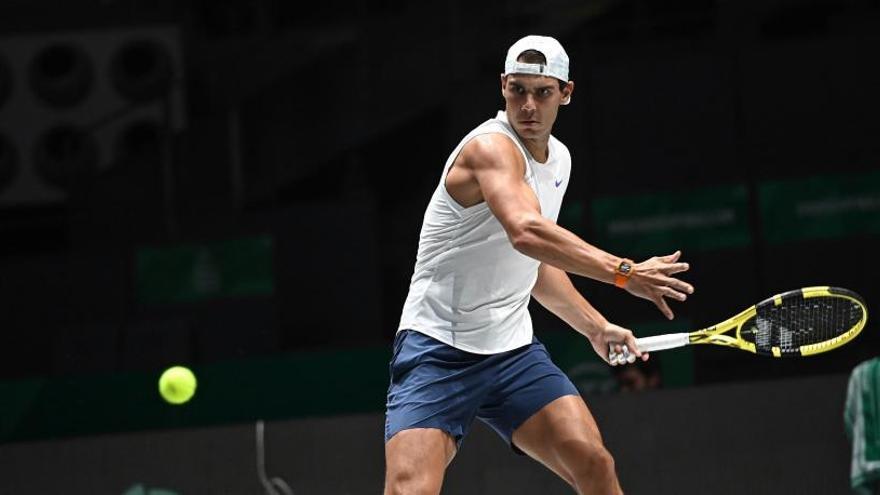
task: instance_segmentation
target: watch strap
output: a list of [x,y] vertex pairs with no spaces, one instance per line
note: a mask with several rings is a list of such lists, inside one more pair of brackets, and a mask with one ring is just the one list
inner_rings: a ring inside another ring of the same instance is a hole
[[623,288],[626,286],[634,271],[634,263],[631,259],[624,258],[619,263],[615,271],[615,279],[614,283],[616,287]]

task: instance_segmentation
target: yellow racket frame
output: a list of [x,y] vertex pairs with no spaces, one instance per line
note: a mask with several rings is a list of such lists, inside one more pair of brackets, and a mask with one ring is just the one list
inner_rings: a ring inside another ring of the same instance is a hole
[[[771,298],[776,306],[782,305],[783,298],[796,297],[798,291],[803,299],[819,297],[835,297],[849,300],[857,304],[862,312],[862,316],[858,323],[843,333],[829,340],[813,344],[801,346],[799,349],[802,356],[814,355],[832,350],[845,344],[856,337],[863,329],[867,321],[868,314],[866,304],[853,293],[845,289],[838,289],[827,286],[814,286],[800,289],[777,295]],[[744,340],[741,335],[744,324],[757,315],[757,308],[767,301],[763,301],[718,324],[689,333],[689,344],[712,344],[736,348],[758,354],[754,343]],[[779,346],[772,346],[771,351],[773,357],[783,357]],[[732,328],[737,328],[733,336],[725,334]]]

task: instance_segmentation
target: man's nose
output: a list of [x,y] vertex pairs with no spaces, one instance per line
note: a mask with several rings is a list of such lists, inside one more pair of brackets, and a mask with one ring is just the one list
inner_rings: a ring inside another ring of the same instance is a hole
[[527,95],[524,103],[522,107],[523,111],[530,111],[528,112],[534,111],[536,107],[534,99],[532,95]]

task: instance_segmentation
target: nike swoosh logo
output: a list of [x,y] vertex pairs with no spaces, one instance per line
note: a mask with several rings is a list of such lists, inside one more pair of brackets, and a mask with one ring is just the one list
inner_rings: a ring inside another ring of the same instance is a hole
[[555,183],[555,185],[557,188],[562,184],[563,180],[556,180]]

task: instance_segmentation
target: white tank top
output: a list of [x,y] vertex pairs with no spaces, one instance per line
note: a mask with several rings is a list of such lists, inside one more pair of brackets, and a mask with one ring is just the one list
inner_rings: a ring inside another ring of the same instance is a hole
[[545,163],[537,162],[525,148],[508,122],[504,111],[500,111],[495,118],[487,121],[469,133],[454,150],[446,162],[440,181],[425,212],[414,272],[398,330],[413,329],[459,349],[477,354],[494,354],[517,348],[531,343],[533,336],[532,324],[528,309],[531,291],[536,281],[540,262],[515,250],[502,226],[484,202],[465,208],[458,204],[449,194],[445,185],[447,172],[465,145],[477,135],[499,133],[509,136],[523,155],[526,163],[525,179],[537,196],[543,216],[555,222],[558,217],[562,199],[569,182],[571,160],[568,148],[551,135],[549,142],[549,156]]

